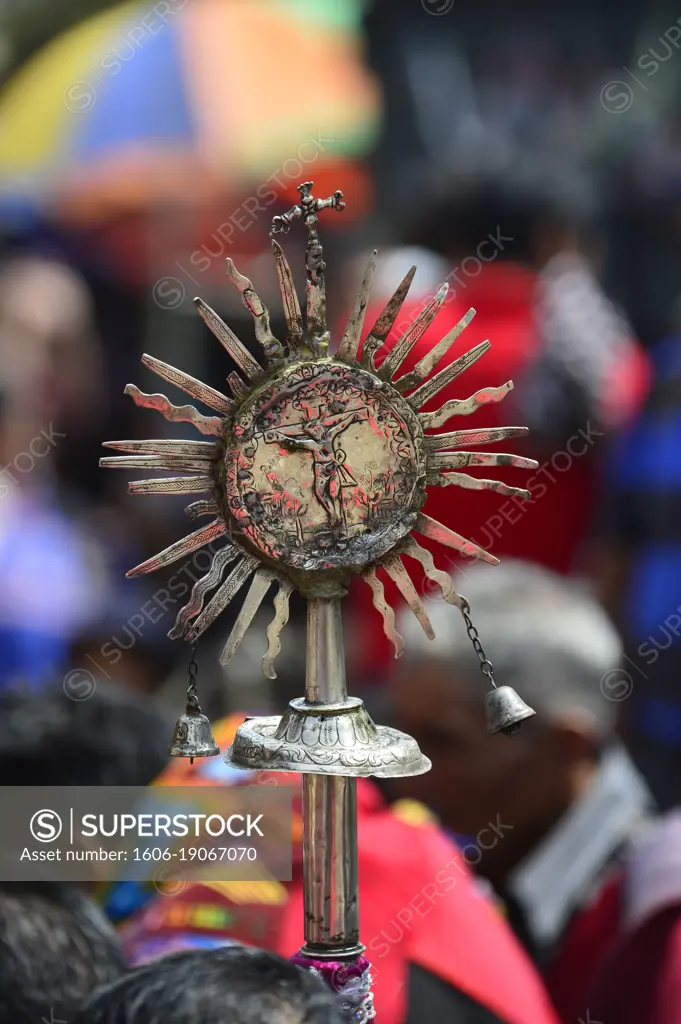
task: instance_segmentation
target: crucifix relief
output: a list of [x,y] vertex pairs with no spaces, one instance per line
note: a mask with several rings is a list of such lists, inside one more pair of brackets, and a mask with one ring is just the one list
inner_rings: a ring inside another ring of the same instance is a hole
[[314,494],[327,516],[331,529],[343,522],[342,488],[344,484],[354,485],[356,481],[344,464],[345,452],[334,443],[348,427],[368,418],[368,409],[364,406],[337,413],[319,413],[315,416],[308,415],[301,421],[266,432],[265,441],[277,441],[285,446],[302,449],[310,452],[312,456],[314,479]]
[[[360,369],[349,369],[342,364],[327,360],[314,364],[303,361],[280,382],[267,385],[255,395],[252,403],[245,403],[235,419],[234,438],[224,455],[229,509],[246,540],[270,558],[280,558],[292,567],[310,571],[311,567],[354,566],[370,551],[383,551],[413,513],[415,495],[419,493],[419,474],[413,470],[417,458],[411,412],[405,402],[398,409],[394,396]],[[371,501],[367,501],[366,480],[372,478]],[[298,491],[289,484],[297,480]]]

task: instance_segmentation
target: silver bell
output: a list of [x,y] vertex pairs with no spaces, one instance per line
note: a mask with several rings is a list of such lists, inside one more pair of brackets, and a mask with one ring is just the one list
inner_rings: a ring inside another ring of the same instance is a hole
[[501,686],[488,693],[486,699],[486,712],[488,733],[493,734],[500,732],[510,735],[518,731],[522,722],[537,713],[523,701],[513,688],[509,686]]
[[197,698],[190,694],[188,697],[186,711],[177,721],[169,754],[174,757],[189,757],[192,764],[195,757],[204,757],[215,756],[221,752],[213,736],[209,719],[202,713]]

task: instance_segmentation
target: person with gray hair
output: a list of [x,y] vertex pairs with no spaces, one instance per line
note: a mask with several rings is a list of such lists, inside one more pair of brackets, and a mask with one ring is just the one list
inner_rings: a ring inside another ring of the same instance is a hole
[[[573,1021],[585,1013],[578,993],[586,991],[606,944],[577,941],[576,962],[573,935],[632,839],[649,819],[652,801],[615,732],[620,690],[610,685],[622,657],[620,639],[605,613],[585,586],[530,563],[508,560],[497,567],[467,565],[454,582],[470,604],[472,618],[499,685],[510,685],[536,712],[513,736],[487,734],[485,716],[486,677],[456,609],[433,596],[425,602],[437,639],[429,641],[410,612],[402,615],[397,625],[406,642],[406,652],[394,675],[394,707],[397,726],[411,734],[434,765],[428,774],[399,782],[399,795],[420,800],[438,814],[443,825],[458,837],[464,859],[492,886],[505,905],[511,924],[547,977],[562,1016]],[[571,961],[567,985],[560,958],[569,945]]]

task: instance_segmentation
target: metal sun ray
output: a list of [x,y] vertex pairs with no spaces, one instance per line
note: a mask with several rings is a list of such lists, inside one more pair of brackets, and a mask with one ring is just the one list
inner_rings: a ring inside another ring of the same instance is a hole
[[375,567],[371,567],[362,573],[362,577],[371,589],[374,608],[381,614],[383,620],[384,632],[393,645],[396,659],[403,655],[405,648],[404,638],[397,632],[395,611],[386,598],[383,584],[377,575]]
[[490,349],[490,342],[485,340],[461,356],[424,383],[407,397],[408,403],[416,409],[420,409],[458,376],[466,370]]
[[282,248],[276,240],[272,239],[272,248],[274,253],[276,269],[287,327],[287,340],[290,355],[299,353],[303,348],[303,326],[301,310],[294,284],[293,277],[289,264]]
[[446,281],[436,294],[427,304],[397,341],[376,372],[382,380],[391,380],[395,373],[402,365],[409,354],[438,314],[446,298],[449,286]]
[[230,635],[220,655],[220,662],[223,667],[229,663],[236,652],[246,632],[266,595],[275,579],[275,574],[270,570],[259,568],[256,572],[239,614],[234,624]]
[[220,515],[221,511],[216,501],[203,499],[192,503],[185,508],[185,513],[189,518],[193,520],[205,515]]
[[214,335],[222,344],[228,353],[248,379],[254,382],[259,380],[264,374],[264,369],[254,358],[227,325],[201,298],[197,297],[193,301],[202,318]]
[[293,590],[293,585],[285,580],[279,580],[279,589],[274,599],[275,616],[268,625],[266,633],[268,644],[267,650],[262,660],[262,669],[265,676],[272,680],[276,678],[276,673],[274,669],[274,662],[281,650],[281,634],[289,619],[290,607],[290,596]]
[[425,430],[432,430],[443,426],[450,418],[460,415],[470,415],[485,405],[501,402],[514,387],[513,382],[510,381],[501,386],[481,389],[469,398],[464,400],[456,399],[449,400],[438,410],[426,413],[422,412],[418,414],[420,423]]
[[360,362],[363,367],[370,370],[374,370],[374,357],[387,338],[407,295],[417,268],[412,266],[379,316],[364,343]]
[[368,263],[362,283],[357,295],[353,309],[349,318],[339,347],[338,358],[349,364],[356,362],[365,315],[369,300],[371,287],[378,256],[377,250],[373,250],[371,257]]
[[130,482],[128,486],[129,493],[134,494],[189,494],[209,492],[215,492],[215,483],[213,477],[206,475],[196,475],[198,476],[165,478]]
[[254,323],[256,338],[262,346],[269,365],[275,368],[285,360],[286,353],[283,345],[272,333],[268,309],[259,297],[254,288],[251,281],[238,271],[231,258],[226,258],[227,277],[230,282],[241,294],[243,303],[254,319]]
[[451,330],[418,362],[412,371],[393,381],[393,387],[401,393],[408,391],[415,387],[431,373],[434,368],[438,365],[461,334],[470,323],[475,315],[475,309],[471,308]]
[[191,554],[200,548],[226,533],[228,527],[221,518],[216,520],[168,546],[160,552],[127,572],[126,577],[132,578],[155,571]]
[[435,633],[422,600],[415,587],[399,555],[395,554],[385,559],[382,565],[385,570],[398,587],[402,595],[420,623],[429,639],[435,639]]
[[131,396],[138,407],[158,411],[170,422],[182,422],[191,423],[204,435],[221,436],[223,423],[220,418],[204,416],[192,405],[174,406],[167,397],[160,393],[152,394],[146,394],[134,385],[128,384],[124,390],[125,394]]
[[224,416],[228,416],[232,411],[234,403],[227,396],[163,361],[145,354],[142,357],[142,363],[166,381],[175,385],[197,400],[202,402]]
[[238,557],[240,551],[232,544],[228,544],[215,555],[210,570],[201,579],[197,580],[193,587],[187,604],[180,609],[175,622],[167,637],[173,639],[179,639],[183,637],[191,619],[199,615],[203,609],[205,598],[209,592],[222,582],[224,572],[227,566]]
[[224,610],[247,579],[259,567],[259,560],[253,555],[242,553],[239,561],[228,577],[221,585],[200,615],[194,620],[185,634],[186,640],[193,641],[199,638],[212,623]]

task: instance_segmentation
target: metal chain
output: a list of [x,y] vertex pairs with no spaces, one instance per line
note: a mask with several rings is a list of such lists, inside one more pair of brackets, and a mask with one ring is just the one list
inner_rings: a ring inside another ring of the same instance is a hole
[[480,641],[477,629],[475,627],[470,616],[470,605],[464,597],[463,599],[460,608],[466,627],[468,636],[479,659],[481,670],[491,683],[492,687],[496,688],[496,685],[493,674],[493,668],[492,664],[486,656],[484,649]]
[[198,671],[198,663],[196,659],[197,641],[193,641],[191,647],[190,659],[188,667],[189,681],[189,686],[187,692],[187,706],[198,713],[201,711],[198,699],[198,693],[196,684],[196,680]]

